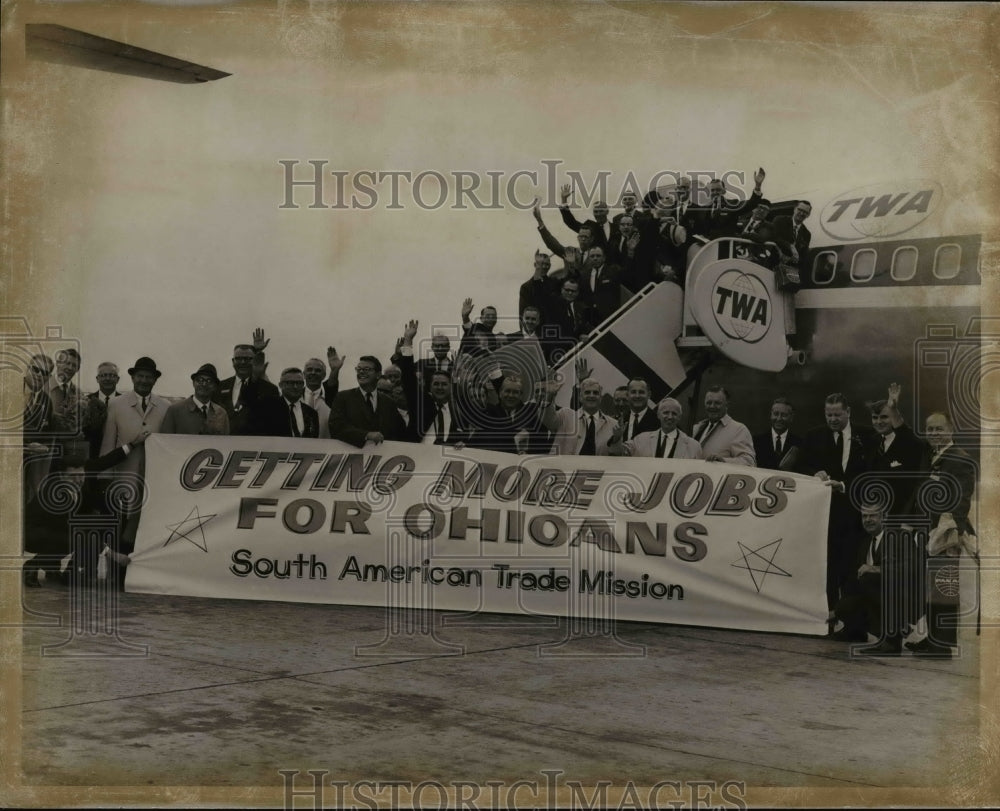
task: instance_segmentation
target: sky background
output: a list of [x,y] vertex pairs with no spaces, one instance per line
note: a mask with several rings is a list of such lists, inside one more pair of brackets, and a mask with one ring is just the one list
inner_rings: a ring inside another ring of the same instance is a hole
[[[153,356],[164,373],[158,392],[188,395],[190,373],[207,361],[231,375],[231,347],[262,325],[270,338],[270,374],[336,346],[352,365],[362,353],[387,358],[407,319],[420,319],[419,339],[428,339],[434,326],[454,331],[463,298],[496,306],[512,332],[519,284],[530,276],[533,251],[541,246],[529,210],[420,210],[403,187],[400,211],[387,210],[388,183],[373,210],[308,209],[310,190],[296,191],[297,210],[284,210],[284,161],[327,160],[327,171],[495,172],[537,171],[542,183],[518,182],[519,199],[551,196],[541,160],[556,160],[589,178],[606,169],[616,191],[630,170],[644,185],[657,171],[743,171],[766,167],[765,195],[774,200],[836,192],[892,178],[935,177],[947,190],[943,225],[955,233],[996,233],[990,212],[997,180],[991,8],[982,6],[696,5],[602,3],[554,4],[157,4],[23,3],[5,12],[3,43],[4,133],[7,168],[4,311],[27,316],[35,332],[52,323],[82,343],[82,388],[91,391],[98,361],[113,360],[125,370],[141,355]],[[55,22],[230,72],[233,76],[203,85],[179,85],[23,59],[23,22]],[[543,215],[557,239],[574,244],[553,208]],[[335,203],[335,183],[327,177],[324,198]],[[985,251],[984,275],[995,266],[995,254]]]

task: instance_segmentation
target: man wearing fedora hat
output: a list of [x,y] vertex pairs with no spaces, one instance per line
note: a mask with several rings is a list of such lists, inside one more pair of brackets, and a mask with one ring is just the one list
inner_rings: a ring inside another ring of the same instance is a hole
[[214,364],[205,363],[191,376],[194,392],[193,396],[169,406],[160,428],[161,433],[182,434],[201,434],[228,435],[230,431],[229,419],[225,409],[211,400],[212,396],[220,381]]
[[[169,406],[169,401],[151,392],[161,373],[156,367],[155,361],[148,357],[140,357],[128,371],[133,383],[133,391],[123,394],[109,402],[101,449],[102,456],[123,445],[145,431],[152,433],[159,432]],[[122,499],[124,527],[117,551],[127,554],[133,550],[138,524],[138,507],[142,501],[142,477],[144,473],[144,446],[139,446],[110,471],[123,482],[127,482]]]

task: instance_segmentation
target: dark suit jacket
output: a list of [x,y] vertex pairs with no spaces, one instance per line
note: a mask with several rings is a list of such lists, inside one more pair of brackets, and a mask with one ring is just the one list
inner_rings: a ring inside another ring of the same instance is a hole
[[542,332],[547,336],[555,332],[555,336],[546,338],[543,349],[546,353],[546,358],[549,363],[554,363],[559,353],[569,351],[576,343],[582,334],[588,333],[593,329],[592,310],[587,303],[580,301],[574,302],[574,314],[570,313],[568,302],[561,298],[553,298],[549,309],[549,316]]
[[213,401],[225,409],[229,420],[230,431],[231,435],[245,435],[254,433],[252,412],[258,400],[267,397],[280,397],[280,392],[274,384],[264,380],[250,380],[242,387],[239,399],[238,408],[234,408],[232,401],[232,393],[236,378],[233,376],[221,381],[212,397]]
[[734,205],[735,201],[727,198],[728,205],[723,205],[718,212],[713,212],[709,206],[699,210],[695,223],[696,233],[711,240],[719,238],[737,236],[737,223],[742,221],[744,225],[749,218],[750,213],[755,209],[762,197],[760,193],[754,191],[749,199],[738,205]]
[[46,391],[40,391],[25,408],[22,421],[23,439],[25,445],[35,442],[46,444],[52,440],[52,434],[58,430],[53,423],[53,409],[51,399]]
[[924,446],[908,426],[904,425],[896,429],[893,442],[884,454],[881,449],[881,437],[874,434],[867,453],[866,466],[868,471],[878,475],[891,489],[893,496],[892,503],[888,511],[890,515],[902,515],[910,504],[917,485],[922,477],[920,473]]
[[[417,380],[425,386],[429,385],[432,377],[437,368],[437,359],[433,357],[418,360],[415,362],[416,374]],[[446,358],[443,362],[443,371],[447,371],[450,375],[454,373],[454,361]],[[406,356],[398,356],[395,362],[399,365],[400,358]],[[506,336],[510,341],[510,335]]]
[[[757,467],[775,470],[797,470],[797,458],[801,451],[802,438],[798,435],[787,431],[783,439],[782,459],[780,459],[776,456],[772,442],[771,430],[753,436],[753,441]],[[789,452],[793,449],[797,449],[795,453],[789,456]],[[780,464],[783,458],[786,462],[784,468]]]
[[532,278],[520,285],[518,301],[518,316],[520,316],[524,309],[529,306],[537,307],[541,314],[541,320],[544,324],[546,317],[546,309],[550,303],[552,283],[551,278],[547,276],[540,279]]
[[331,406],[334,398],[339,390],[339,379],[332,381],[327,380],[322,383],[324,400],[328,406]]
[[[107,408],[103,394],[99,391],[87,395],[83,408],[83,419],[82,430],[89,444],[91,458],[99,457],[105,421],[107,416]],[[121,395],[117,391],[110,397],[113,399]]]
[[364,446],[366,433],[379,431],[387,441],[402,441],[406,439],[407,427],[395,404],[386,396],[382,394],[377,395],[376,413],[372,413],[360,388],[354,388],[338,393],[333,401],[329,420],[330,436],[360,448]]
[[621,269],[617,266],[605,263],[598,278],[596,290],[591,288],[592,269],[586,269],[581,274],[581,297],[586,299],[591,307],[591,316],[595,325],[603,321],[621,306]]
[[608,262],[618,266],[621,270],[619,280],[621,284],[634,294],[656,278],[657,240],[647,227],[639,230],[640,238],[630,257],[626,240],[618,233],[608,249]]
[[[928,444],[922,442],[923,450],[920,467],[928,481],[936,476],[941,479],[957,482],[958,488],[957,498],[953,503],[944,505],[940,512],[930,512],[931,526],[936,528],[942,514],[950,512],[959,530],[971,534],[975,532],[969,516],[976,480],[976,463],[963,449],[953,445],[946,450],[936,462],[932,461],[934,457],[933,451]],[[910,513],[919,512],[920,488],[914,491],[912,506],[906,511]],[[946,485],[951,492],[952,487]]]
[[526,403],[519,407],[512,416],[508,414],[499,406],[488,406],[480,416],[472,441],[474,447],[511,453],[519,453],[514,438],[521,430],[528,431],[527,451],[538,452],[539,445],[547,439],[547,432],[541,424],[539,409],[536,403]]
[[773,221],[773,232],[774,240],[787,254],[789,246],[794,245],[799,255],[799,266],[805,268],[806,255],[809,249],[811,238],[811,234],[805,224],[800,225],[797,237],[793,236],[793,226],[792,217],[787,215],[777,216]]
[[[420,442],[434,423],[437,412],[437,404],[426,386],[423,390],[418,389],[413,357],[409,355],[401,355],[397,362],[401,370],[402,384],[406,395],[410,419],[408,430],[411,441]],[[470,432],[463,428],[463,418],[453,396],[448,404],[450,416],[450,430],[445,441],[437,444],[453,445],[459,442],[468,442]]]
[[[284,397],[264,397],[257,401],[252,412],[250,426],[252,434],[262,436],[269,436],[292,437],[289,409]],[[319,437],[319,419],[316,410],[302,402],[301,405],[304,428],[302,437],[315,438]]]
[[852,508],[849,495],[851,484],[855,478],[866,470],[868,452],[874,431],[851,424],[851,447],[846,470],[842,469],[842,463],[833,440],[833,433],[826,425],[809,430],[803,439],[798,470],[807,475],[814,475],[821,470],[826,471],[833,480],[845,482],[845,493],[831,492],[830,529],[842,535],[855,530],[859,514]]
[[631,410],[624,423],[623,440],[629,440],[642,433],[658,430],[660,426],[655,407],[647,408],[643,417],[639,420],[633,433],[629,433],[629,427],[631,423]]
[[[568,207],[560,207],[560,211],[564,224],[572,230],[578,233],[581,227],[585,226],[589,227],[593,236],[593,244],[605,248],[610,240],[604,232],[604,228],[592,219],[588,219],[582,224],[577,220]],[[609,225],[612,239],[615,233],[612,221]]]
[[[63,557],[71,551],[71,520],[74,516],[97,512],[98,503],[102,500],[99,493],[93,488],[93,481],[87,477],[74,504],[65,503],[65,511],[53,511],[46,508],[48,500],[34,499],[25,506],[23,514],[23,537],[25,550],[34,554]],[[102,471],[114,466],[126,458],[125,452],[120,447],[98,458],[86,460],[83,466],[86,473]]]

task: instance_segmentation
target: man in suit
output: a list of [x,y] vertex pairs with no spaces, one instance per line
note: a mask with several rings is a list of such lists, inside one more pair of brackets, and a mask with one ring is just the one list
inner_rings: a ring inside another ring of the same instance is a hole
[[337,393],[332,404],[329,423],[331,437],[361,448],[368,442],[378,444],[384,441],[403,441],[406,437],[406,426],[394,402],[377,392],[377,386],[382,370],[381,362],[375,357],[366,355],[360,358],[355,369],[358,387]]
[[688,230],[694,219],[694,210],[684,206],[684,221],[678,219],[679,204],[675,195],[668,194],[655,197],[650,219],[643,223],[640,239],[654,246],[654,262],[653,281],[672,281],[682,286],[685,280],[687,248],[690,243],[691,235]]
[[592,309],[586,302],[580,301],[580,284],[576,279],[568,278],[561,283],[559,299],[553,299],[549,309],[548,324],[558,336],[549,342],[547,360],[551,364],[556,361],[559,353],[571,350],[578,340],[584,340],[592,329]]
[[592,318],[596,324],[604,321],[621,306],[620,275],[620,268],[606,263],[605,248],[598,245],[591,249],[585,270],[581,275],[581,297],[590,305]]
[[305,387],[302,399],[303,403],[314,409],[317,413],[319,421],[319,438],[329,439],[329,417],[330,409],[327,400],[324,378],[326,378],[327,370],[326,364],[320,358],[309,358],[303,366],[303,373],[305,381]]
[[191,375],[194,393],[191,397],[169,406],[160,427],[160,432],[169,434],[218,435],[229,435],[229,420],[224,408],[211,400],[213,392],[220,381],[214,364],[206,363]]
[[746,426],[729,416],[728,411],[730,398],[727,390],[718,384],[707,389],[704,401],[705,419],[695,424],[693,428],[693,436],[702,447],[702,458],[706,461],[745,465],[752,467],[756,465],[756,460],[752,436]]
[[579,383],[580,409],[556,408],[551,400],[542,415],[543,424],[554,436],[554,445],[560,455],[608,456],[610,452],[610,444],[618,423],[600,412],[600,407],[603,390],[602,385],[594,378],[586,378]]
[[891,516],[902,516],[910,504],[919,478],[918,474],[924,450],[923,444],[905,423],[899,410],[898,401],[902,387],[894,383],[889,386],[889,398],[868,403],[875,435],[874,440],[867,449],[866,470],[882,479],[889,488],[892,498],[891,504],[886,505],[886,513]]
[[73,347],[56,352],[55,361],[55,373],[49,379],[49,393],[53,408],[53,417],[60,432],[69,435],[75,434],[80,428],[80,411],[81,401],[79,389],[73,381],[80,367],[81,360],[79,352]]
[[252,433],[253,408],[259,399],[266,397],[279,397],[278,388],[272,383],[262,378],[264,363],[264,349],[270,341],[264,339],[264,331],[258,328],[254,332],[254,344],[238,344],[234,347],[232,361],[235,375],[221,381],[213,397],[214,401],[225,409],[230,425],[230,432],[234,435],[244,435]]
[[418,386],[425,387],[429,384],[433,374],[438,371],[446,372],[450,375],[454,370],[454,359],[450,357],[451,349],[451,344],[448,336],[437,332],[431,339],[431,348],[432,356],[428,358],[422,358],[416,361],[415,366]]
[[637,207],[638,201],[638,196],[635,192],[627,191],[622,194],[621,201],[623,211],[615,216],[612,220],[612,230],[613,234],[621,234],[622,220],[629,217],[634,227],[639,227],[643,219],[648,217],[642,210]]
[[906,592],[916,573],[914,547],[910,537],[899,532],[885,529],[883,508],[876,504],[865,504],[861,510],[862,532],[855,546],[850,572],[842,587],[842,594],[834,610],[836,618],[844,624],[843,629],[831,635],[837,640],[858,643],[866,642],[869,633],[880,638],[876,644],[853,649],[854,653],[861,655],[894,656],[901,654],[901,641],[906,631],[908,616],[902,608]]
[[854,559],[853,544],[859,533],[860,515],[852,505],[848,494],[853,480],[865,470],[867,450],[870,440],[870,431],[850,423],[851,411],[845,396],[839,392],[826,397],[824,411],[826,425],[807,432],[803,439],[798,472],[817,477],[832,488],[828,528],[827,551],[827,598],[830,611],[835,607],[842,587],[850,573],[850,568]]
[[73,380],[80,367],[81,359],[79,352],[74,348],[68,348],[57,352],[55,358],[55,374],[51,376],[49,383],[50,395],[56,392],[62,391],[64,395],[71,398],[79,395],[78,389]]
[[508,343],[512,343],[527,338],[539,339],[539,330],[541,326],[541,310],[533,305],[529,305],[521,312],[520,323],[520,329],[516,332],[507,334],[506,338]]
[[482,308],[478,323],[474,323],[469,319],[473,308],[473,302],[471,298],[466,298],[463,303],[461,311],[463,335],[460,346],[460,352],[480,350],[491,352],[497,349],[502,343],[505,336],[501,333],[494,332],[497,321],[497,311],[495,307],[489,306]]
[[561,187],[559,211],[565,225],[572,230],[578,233],[583,226],[589,228],[593,238],[593,245],[605,248],[612,240],[614,234],[612,224],[608,219],[609,208],[605,201],[595,201],[593,208],[593,218],[581,223],[574,217],[569,208],[568,201],[572,191],[570,184],[566,184]]
[[552,278],[548,275],[551,268],[551,260],[548,254],[541,251],[536,250],[533,262],[533,276],[520,286],[518,298],[518,312],[522,313],[526,307],[537,307],[544,315],[544,309],[550,299],[553,282]]
[[545,225],[542,218],[539,205],[533,207],[533,215],[536,221],[538,232],[547,248],[555,255],[561,258],[564,263],[564,268],[552,274],[553,280],[560,281],[568,276],[576,277],[581,271],[584,266],[589,250],[595,245],[595,238],[590,226],[582,225],[577,232],[578,247],[564,246],[551,234]]
[[532,450],[532,444],[545,429],[540,416],[548,404],[545,399],[529,403],[524,402],[522,377],[515,375],[508,375],[503,378],[499,392],[499,403],[487,405],[477,416],[478,420],[472,440],[475,447],[515,454],[527,453]]
[[[29,587],[40,587],[38,571],[46,572],[46,580],[52,579],[68,585],[74,581],[70,577],[79,569],[83,581],[96,581],[98,558],[100,552],[93,533],[83,533],[74,539],[71,524],[72,517],[99,511],[97,505],[105,501],[102,492],[94,487],[95,481],[86,477],[87,473],[105,470],[119,463],[143,444],[150,432],[144,430],[133,439],[103,456],[91,460],[80,457],[65,457],[55,461],[49,476],[55,478],[52,489],[26,506],[23,516],[24,532],[24,549],[35,556],[24,561],[22,568],[24,584]],[[64,573],[60,571],[62,559],[71,553],[72,558]],[[43,491],[47,490],[48,481],[43,487]]]
[[801,437],[790,432],[790,428],[794,419],[794,409],[786,397],[778,397],[771,403],[770,420],[770,430],[753,436],[754,451],[757,467],[777,470],[792,471],[796,469]]
[[288,367],[282,371],[278,386],[281,396],[261,398],[254,407],[251,426],[255,435],[265,436],[318,438],[319,434],[319,424],[317,411],[302,402],[302,395],[305,388],[305,379],[301,369],[297,367]]
[[[755,205],[749,212],[749,216],[738,216],[729,236],[757,241],[761,241],[762,237],[760,233],[770,213],[770,201],[760,197]],[[769,231],[767,239],[772,235]]]
[[793,263],[799,266],[800,270],[804,270],[811,239],[811,233],[803,223],[811,213],[811,204],[807,201],[801,200],[796,202],[795,207],[791,216],[785,215],[775,217],[773,225],[773,238],[783,252],[790,256]]
[[656,238],[649,230],[637,227],[635,218],[623,214],[618,221],[618,229],[609,248],[609,261],[621,268],[620,281],[630,292],[637,293],[650,282],[659,279],[656,263],[657,249]]
[[627,441],[633,439],[641,433],[657,430],[660,423],[655,409],[650,408],[650,392],[648,382],[641,378],[633,378],[628,381],[627,392],[628,413],[624,416],[622,427],[622,438]]
[[[928,416],[925,423],[927,443],[920,467],[938,490],[944,486],[950,497],[950,504],[937,499],[915,497],[918,503],[931,504],[928,517],[933,537],[941,524],[950,518],[955,527],[952,543],[928,553],[926,560],[928,575],[926,594],[927,637],[919,642],[905,644],[915,655],[933,658],[952,658],[952,648],[957,645],[957,629],[959,617],[959,604],[957,590],[959,572],[958,565],[961,549],[958,545],[961,536],[973,537],[976,533],[969,517],[976,485],[977,468],[974,460],[964,450],[953,443],[954,426],[949,415],[936,411]],[[952,598],[952,604],[944,605],[941,597]]]
[[616,428],[611,444],[611,455],[619,455],[661,458],[701,459],[702,449],[698,442],[679,429],[679,424],[683,411],[679,402],[673,398],[667,397],[658,402],[656,414],[659,424],[658,429],[641,433],[633,439],[622,442],[620,428]]
[[727,197],[727,188],[724,180],[720,178],[711,180],[708,187],[709,199],[707,206],[700,212],[695,225],[696,232],[709,240],[732,236],[737,233],[737,223],[755,209],[762,199],[762,184],[767,173],[760,167],[754,175],[755,187],[748,200],[742,202]]
[[52,458],[52,435],[55,431],[51,399],[49,395],[49,380],[54,367],[52,359],[43,354],[36,354],[30,358],[23,377],[24,401],[23,405],[22,428],[24,446],[22,459],[23,471],[23,501],[26,506],[34,499],[41,482],[49,472]]
[[109,362],[103,362],[98,365],[96,379],[99,387],[98,391],[88,394],[84,402],[82,431],[89,444],[89,452],[90,458],[95,458],[100,455],[100,449],[103,431],[107,413],[107,406],[111,399],[120,396],[117,387],[120,378],[117,364]]
[[[102,439],[101,457],[133,439],[144,431],[155,433],[159,431],[170,404],[167,400],[151,392],[162,373],[157,368],[154,360],[149,357],[140,357],[128,371],[133,383],[133,390],[110,401]],[[117,551],[130,555],[134,545],[144,484],[144,446],[136,449],[111,470],[126,485],[122,502],[124,527]]]
[[429,382],[419,387],[413,357],[413,342],[418,326],[417,320],[411,320],[405,328],[398,359],[405,404],[409,415],[408,431],[411,441],[427,444],[462,446],[468,439],[468,432],[462,426],[463,421],[453,400],[451,374],[445,369],[431,371]]

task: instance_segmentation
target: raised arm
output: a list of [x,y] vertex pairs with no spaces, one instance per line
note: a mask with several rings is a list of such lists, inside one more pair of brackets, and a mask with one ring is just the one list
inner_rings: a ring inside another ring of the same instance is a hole
[[533,209],[533,214],[536,221],[538,230],[546,247],[554,254],[565,260],[566,248],[557,240],[552,235],[546,227],[542,219],[539,205],[537,201]]

